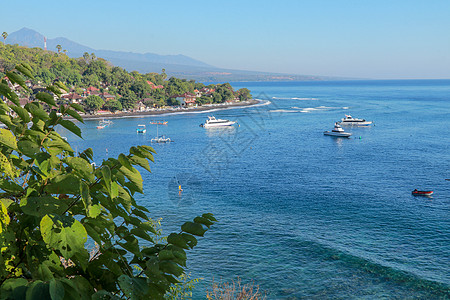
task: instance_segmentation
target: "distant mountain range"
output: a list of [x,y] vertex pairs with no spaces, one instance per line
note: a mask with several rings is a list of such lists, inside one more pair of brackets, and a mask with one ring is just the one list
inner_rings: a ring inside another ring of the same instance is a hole
[[[151,53],[142,54],[138,53],[95,49],[89,47],[75,42],[63,37],[51,38],[47,38],[47,49],[53,51],[57,51],[56,46],[61,45],[63,49],[67,50],[67,54],[72,58],[82,57],[85,52],[93,53],[97,56],[110,61],[113,65],[122,67],[128,71],[136,70],[142,73],[155,72],[160,72],[164,68],[169,76],[173,76],[201,81],[221,82],[222,81],[282,81],[323,80],[338,79],[329,77],[297,75],[238,70],[224,69],[215,67],[203,62],[184,55],[162,55]],[[44,35],[34,30],[27,28],[23,28],[8,35],[6,42],[8,44],[17,44],[23,46],[44,48]]]

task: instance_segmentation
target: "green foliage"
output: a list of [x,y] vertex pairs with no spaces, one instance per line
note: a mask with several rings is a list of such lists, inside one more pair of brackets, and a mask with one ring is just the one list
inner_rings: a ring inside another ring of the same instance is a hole
[[[93,149],[86,149],[77,156],[69,143],[56,132],[55,128],[60,125],[80,137],[82,132],[75,124],[63,118],[78,115],[82,108],[74,104],[57,104],[44,93],[21,109],[9,86],[1,82],[0,94],[11,102],[0,101],[0,120],[7,128],[0,131],[0,299],[162,299],[179,295],[188,295],[194,281],[188,281],[184,274],[186,263],[186,250],[192,249],[197,243],[197,237],[203,236],[205,231],[216,221],[212,214],[205,214],[183,224],[179,232],[170,234],[168,238],[162,238],[158,223],[149,218],[147,209],[137,204],[132,195],[143,192],[143,180],[135,166],[150,170],[150,162],[154,162],[154,149],[148,146],[133,146],[127,154],[120,154],[118,158],[109,158],[97,167],[92,164]],[[11,80],[22,82],[19,74],[30,75],[24,69],[29,67],[25,64],[11,71],[18,76],[11,76]],[[58,108],[59,114],[54,111],[47,113],[40,102]],[[58,84],[47,89],[57,92],[64,85]],[[90,252],[86,249],[94,244],[98,245]],[[10,116],[13,110],[16,116]]]
[[[64,52],[59,44],[58,53],[54,53],[37,48],[28,48],[15,45],[5,45],[0,48],[0,77],[14,69],[16,65],[22,62],[27,62],[32,67],[28,70],[22,69],[18,70],[29,77],[32,83],[47,86],[51,84],[57,79],[80,94],[82,90],[92,86],[104,91],[108,87],[108,92],[115,96],[120,102],[123,108],[129,110],[134,109],[137,103],[144,99],[152,99],[155,106],[178,105],[180,104],[171,97],[185,93],[194,93],[195,89],[200,90],[206,85],[195,81],[172,77],[166,80],[167,75],[163,69],[161,74],[153,73],[141,74],[135,71],[129,72],[119,67],[114,67],[106,61],[96,57],[94,53],[90,54],[85,52],[82,57],[75,59],[61,54]],[[252,97],[246,88],[235,92],[229,83],[223,84],[212,84],[207,87],[215,91],[198,99],[198,104],[215,103],[220,103],[237,98],[244,101]],[[117,109],[117,105],[115,104],[110,108]],[[93,110],[87,106],[86,110]],[[32,91],[27,91],[28,96]]]
[[103,99],[96,95],[89,95],[85,100],[85,105],[87,109],[87,110],[91,111],[95,111],[94,112],[100,109],[104,104],[104,103]]
[[112,99],[113,100],[109,100],[104,106],[107,110],[112,111],[110,112],[121,111],[123,109],[122,105],[118,100]]

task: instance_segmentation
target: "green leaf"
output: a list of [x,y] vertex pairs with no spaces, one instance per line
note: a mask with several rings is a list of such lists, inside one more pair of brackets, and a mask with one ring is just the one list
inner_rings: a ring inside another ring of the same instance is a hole
[[47,90],[52,92],[59,97],[62,93],[60,89],[61,88],[56,87],[52,85],[46,87]]
[[40,197],[29,197],[24,199],[20,202],[20,206],[22,210],[25,214],[41,217],[47,214],[60,214],[64,212],[68,207],[67,203],[66,203],[59,199],[54,197],[48,196],[42,196]]
[[154,148],[151,147],[146,145],[141,145],[143,146],[139,146],[141,147],[152,153],[156,154],[156,150],[155,152]]
[[131,171],[135,170],[134,169],[131,164],[128,158],[128,157],[121,153],[122,154],[119,154],[118,160],[121,164],[121,165],[125,167]]
[[2,144],[14,150],[17,150],[17,142],[15,137],[12,133],[11,131],[4,129],[0,129],[0,144]]
[[74,173],[78,174],[81,177],[90,182],[92,182],[95,180],[95,176],[93,172],[93,166],[88,162],[85,159],[77,157],[69,157],[65,159],[64,158],[64,162],[72,168]]
[[74,108],[76,110],[81,112],[85,112],[84,108],[80,105],[76,103],[71,103],[70,106]]
[[131,181],[136,187],[141,194],[143,191],[143,180],[140,173],[135,169],[131,170],[127,169],[127,168],[122,166],[119,170]]
[[89,148],[85,150],[79,154],[80,157],[88,161],[92,161],[93,159],[93,152],[92,148]]
[[140,255],[140,250],[138,242],[139,241],[135,238],[132,239],[124,243],[120,242],[117,242],[117,244],[124,248],[126,250],[130,252],[135,255]]
[[140,228],[134,228],[130,230],[130,233],[136,236],[153,243],[154,241],[146,231]]
[[35,98],[46,103],[51,107],[57,106],[56,102],[55,101],[53,96],[48,93],[44,92],[38,92],[35,96]]
[[35,142],[31,141],[27,139],[21,139],[17,144],[18,150],[25,155],[31,158],[34,158],[35,155],[40,152],[40,146]]
[[188,249],[190,248],[185,240],[185,239],[182,238],[180,234],[172,233],[167,237],[167,242],[174,245],[184,249]]
[[164,260],[160,262],[160,268],[163,272],[175,275],[177,277],[184,273],[184,272],[183,268],[179,266],[175,263],[169,260]]
[[0,296],[4,299],[8,299],[7,295],[3,295],[8,293],[7,292],[11,293],[11,298],[14,299],[24,299],[27,288],[26,286],[28,283],[27,279],[21,278],[11,278],[4,281],[0,288]]
[[19,193],[23,191],[22,187],[13,181],[5,179],[0,179],[0,189],[1,189],[7,192],[14,193]]
[[148,171],[151,172],[149,163],[147,159],[136,156],[134,156],[130,158],[130,160],[132,163],[132,164],[141,166],[142,167]]
[[61,89],[66,90],[64,91],[69,92],[69,90],[62,82],[58,81],[57,81],[53,84],[55,85]]
[[194,217],[194,222],[197,223],[202,224],[208,227],[209,229],[211,224],[212,226],[213,224],[213,222],[208,219],[204,217],[196,217],[195,219]]
[[88,208],[88,216],[91,218],[95,218],[100,215],[102,210],[101,211],[101,206],[97,204],[93,205]]
[[101,170],[104,182],[105,182],[107,190],[110,192],[111,190],[111,171],[109,167],[110,166],[105,165],[103,166],[102,166]]
[[49,284],[47,284],[39,280],[38,281],[34,281],[29,287],[26,293],[26,300],[41,299],[50,299],[49,286]]
[[18,84],[26,90],[28,90],[28,87],[26,85],[24,80],[20,75],[13,72],[6,72],[6,75],[8,78],[12,83],[16,83]]
[[20,106],[20,101],[17,95],[10,89],[8,85],[2,82],[0,84],[0,94],[4,96],[12,102],[17,106]]
[[190,233],[197,236],[203,236],[206,231],[201,224],[191,222],[187,222],[181,226],[181,229],[185,232]]
[[68,120],[61,120],[60,119],[59,124],[64,127],[68,130],[75,134],[81,138],[82,138],[81,133],[81,129],[72,122]]
[[197,239],[192,235],[184,233],[182,233],[181,236],[185,241],[188,246],[192,249],[193,248],[197,245]]
[[117,197],[118,197],[119,193],[119,184],[118,186],[117,182],[112,182],[111,185],[110,197],[113,199]]
[[151,299],[148,297],[143,297],[148,293],[149,287],[149,286],[146,279],[145,278],[135,277],[130,277],[126,275],[122,275],[118,278],[118,282],[121,289],[126,296],[131,298],[132,299],[144,299],[146,298]]
[[50,282],[50,286],[49,288],[51,300],[63,300],[64,298],[65,291],[64,289],[64,285],[59,281],[55,279],[52,279]]
[[21,118],[24,123],[26,123],[30,122],[29,112],[25,109],[19,106],[11,106],[11,109],[15,111],[20,118]]
[[66,259],[70,258],[79,252],[86,252],[84,245],[87,240],[87,234],[86,230],[80,222],[72,217],[68,216],[54,215],[45,215],[40,222],[40,229],[44,242],[50,247],[59,250]]
[[202,214],[202,217],[209,219],[210,221],[217,222],[217,220],[213,215],[212,213],[204,213],[206,214]]
[[68,109],[67,108],[66,113],[75,119],[81,122],[81,123],[85,123],[84,122],[83,118],[74,110]]
[[29,78],[32,79],[34,78],[31,72],[31,70],[30,70],[22,64],[20,65],[16,65],[15,69]]
[[175,258],[175,257],[172,251],[170,250],[164,250],[160,251],[159,255],[159,259],[162,260],[171,260]]
[[51,194],[69,194],[78,195],[80,192],[80,182],[81,182],[79,178],[72,174],[65,174],[63,175],[59,175],[54,178],[45,188],[46,191]]
[[49,118],[48,114],[47,114],[39,104],[38,102],[30,102],[32,103],[28,103],[25,105],[25,109],[26,109],[35,117],[41,120],[48,120]]

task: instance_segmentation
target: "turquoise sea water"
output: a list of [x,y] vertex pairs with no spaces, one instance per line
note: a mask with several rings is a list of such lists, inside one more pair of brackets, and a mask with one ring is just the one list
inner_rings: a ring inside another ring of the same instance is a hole
[[[269,299],[306,299],[310,298],[363,299],[391,298],[396,299],[450,299],[450,181],[445,181],[450,175],[450,80],[434,81],[349,81],[331,82],[233,83],[234,88],[248,87],[255,97],[265,100],[266,105],[212,112],[114,120],[114,124],[102,130],[96,130],[97,121],[88,121],[82,126],[84,141],[66,134],[79,151],[87,147],[93,147],[97,163],[126,151],[133,145],[150,144],[150,139],[156,135],[156,126],[148,124],[152,120],[167,120],[169,126],[159,126],[159,133],[168,135],[175,143],[153,146],[158,153],[150,174],[143,171],[145,196],[138,196],[139,203],[146,206],[154,218],[162,217],[166,232],[177,229],[185,221],[205,212],[213,212],[219,221],[190,253],[189,271],[193,278],[203,278],[194,295],[196,299],[205,298],[205,291],[212,281],[226,281],[240,277],[243,282],[254,282],[267,292]],[[373,120],[375,125],[365,128],[345,128],[354,134],[351,139],[340,139],[322,135],[346,114]],[[212,113],[219,118],[236,120],[241,126],[222,129],[205,129],[198,126]],[[435,191],[432,198],[413,197],[410,192],[415,188]],[[147,124],[147,134],[135,134],[137,124]],[[178,182],[185,191],[178,196]]]

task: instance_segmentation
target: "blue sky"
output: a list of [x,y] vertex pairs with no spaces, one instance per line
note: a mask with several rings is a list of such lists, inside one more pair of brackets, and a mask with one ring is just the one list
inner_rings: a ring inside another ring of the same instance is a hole
[[25,0],[3,2],[0,31],[13,32],[23,27],[31,28],[51,38],[62,36],[95,49],[119,50],[142,53],[149,52],[161,54],[183,54],[218,67],[237,69],[311,75],[337,76],[382,79],[437,78],[450,78],[450,0],[417,1],[385,0],[370,1],[366,0],[256,1],[177,1],[103,1],[54,1],[42,0],[37,2]]

